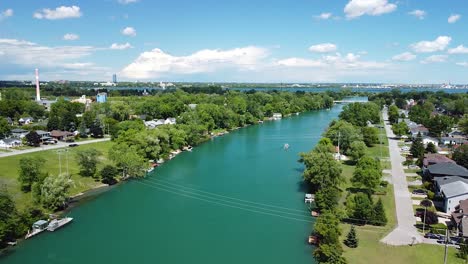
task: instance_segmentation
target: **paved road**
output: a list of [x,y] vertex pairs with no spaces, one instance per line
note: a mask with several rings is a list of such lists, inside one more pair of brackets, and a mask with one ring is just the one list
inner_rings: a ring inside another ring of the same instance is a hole
[[[0,158],[5,157],[18,155],[35,152],[62,148],[67,147],[67,146],[72,143],[59,142],[55,145],[43,145],[40,147],[24,150],[11,150],[11,152],[0,152]],[[106,141],[110,141],[110,138],[103,138],[99,139],[96,139],[85,141],[80,142],[76,142],[76,144],[81,145],[89,144],[94,143]]]
[[[396,208],[397,222],[397,227],[380,241],[386,244],[393,245],[408,245],[414,243],[420,243],[424,241],[424,238],[420,235],[415,226],[416,222],[414,215],[411,198],[402,164],[404,158],[400,155],[397,140],[393,139],[394,135],[390,125],[385,124],[386,134],[389,138],[389,146],[391,165],[392,165],[391,172],[392,180],[394,188],[394,192]],[[385,108],[383,114],[384,120],[388,120],[388,116]]]

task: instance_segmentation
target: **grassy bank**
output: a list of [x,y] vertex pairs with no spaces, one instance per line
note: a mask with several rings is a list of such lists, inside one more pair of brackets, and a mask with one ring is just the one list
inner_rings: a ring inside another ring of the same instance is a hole
[[[41,157],[46,160],[43,165],[43,170],[53,176],[58,175],[60,170],[59,157],[56,149],[52,150],[42,151],[7,157],[0,158],[0,185],[4,185],[14,200],[18,208],[21,209],[32,203],[32,198],[31,193],[25,193],[20,190],[20,186],[18,181],[19,169],[19,162],[22,157]],[[76,160],[75,153],[79,150],[89,149],[94,148],[101,152],[99,159],[98,170],[104,166],[110,163],[107,158],[108,152],[113,143],[109,141],[102,142],[83,145],[73,148],[62,148],[68,150],[68,169],[74,184],[70,191],[70,196],[90,189],[100,185],[100,182],[96,182],[93,178],[79,176],[79,168]],[[61,167],[62,173],[66,173],[67,169],[67,162],[66,153],[61,153]]]

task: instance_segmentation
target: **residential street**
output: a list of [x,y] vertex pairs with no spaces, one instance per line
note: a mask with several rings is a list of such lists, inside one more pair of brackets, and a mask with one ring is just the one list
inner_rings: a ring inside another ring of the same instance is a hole
[[[386,121],[385,126],[386,132],[389,139],[389,149],[392,168],[391,169],[392,182],[394,187],[397,221],[397,227],[380,241],[386,244],[393,245],[408,245],[414,243],[420,243],[424,241],[424,239],[418,232],[415,226],[416,222],[412,206],[411,196],[409,192],[405,174],[404,172],[402,163],[404,159],[400,154],[398,144],[397,145],[398,140],[393,139],[394,135],[390,125],[388,125]],[[384,120],[388,120],[388,116],[387,109],[384,109],[383,114]]]
[[[41,147],[34,148],[25,150],[19,150],[11,149],[11,152],[0,152],[0,158],[5,157],[18,155],[35,152],[61,148],[68,147],[69,144],[74,144],[72,143],[58,142],[57,144],[53,145],[41,145]],[[80,145],[82,145],[94,143],[108,141],[111,139],[109,138],[103,138],[99,139],[95,139],[86,141],[79,142],[75,142],[75,144]]]

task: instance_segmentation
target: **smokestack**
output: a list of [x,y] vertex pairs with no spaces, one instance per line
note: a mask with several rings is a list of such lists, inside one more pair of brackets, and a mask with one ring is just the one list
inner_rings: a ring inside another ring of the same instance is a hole
[[40,92],[39,77],[39,73],[38,69],[35,69],[36,81],[36,101],[40,101],[41,100],[40,96]]

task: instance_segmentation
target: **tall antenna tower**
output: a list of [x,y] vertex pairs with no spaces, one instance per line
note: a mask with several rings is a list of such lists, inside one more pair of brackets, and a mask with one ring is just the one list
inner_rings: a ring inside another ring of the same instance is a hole
[[39,71],[36,67],[35,71],[36,85],[36,101],[41,101],[40,94],[39,76]]

